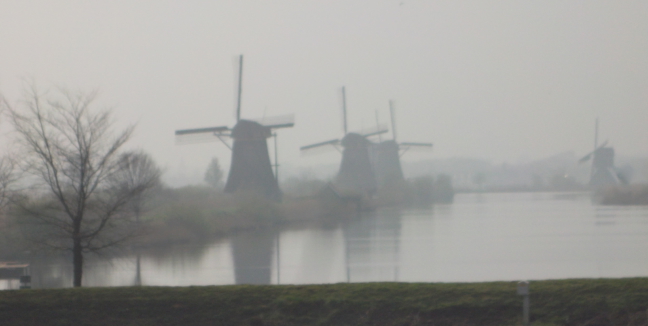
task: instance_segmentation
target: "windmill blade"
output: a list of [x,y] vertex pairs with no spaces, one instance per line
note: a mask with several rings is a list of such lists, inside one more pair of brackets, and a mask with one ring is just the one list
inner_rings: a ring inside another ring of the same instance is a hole
[[393,102],[395,101],[391,100],[389,101],[390,111],[390,121],[391,119],[392,130],[393,140],[396,141],[397,135],[396,131],[395,114],[395,110]]
[[220,127],[216,127],[196,128],[190,129],[176,130],[175,133],[176,136],[181,136],[193,134],[204,134],[206,133],[211,134],[218,133],[220,134],[229,131],[229,127],[225,126],[218,126]]
[[347,128],[347,117],[346,98],[346,94],[344,85],[341,89],[341,95],[342,109],[343,127],[343,131],[345,135],[346,135],[348,131]]
[[226,126],[221,126],[217,127],[198,128],[190,129],[176,130],[175,133],[176,144],[180,145],[189,144],[203,143],[208,142],[212,142],[220,139],[222,142],[224,137],[230,136],[230,129]]
[[217,136],[214,134],[203,133],[201,134],[190,134],[178,136],[175,137],[175,145],[181,145],[196,144],[213,142],[218,141],[221,139],[225,138],[221,136]]
[[599,146],[593,151],[589,153],[583,157],[577,162],[580,164],[586,162],[591,159],[596,152],[607,145],[608,141],[606,140],[603,144]]
[[630,184],[629,183],[628,179],[622,172],[616,171],[615,170],[617,178],[621,184],[626,185]]
[[240,119],[241,113],[241,107],[242,85],[242,81],[243,59],[243,54],[240,55],[233,58],[233,65],[235,72],[234,77],[235,75],[235,84],[234,82],[235,88],[235,115],[237,123]]
[[415,147],[429,148],[433,148],[433,144],[431,143],[427,143],[411,142],[403,142],[399,144],[402,146]]
[[632,177],[634,173],[634,168],[633,170],[632,166],[627,165],[621,168],[613,167],[612,168],[612,169],[617,178],[621,184],[625,185],[629,184]]
[[577,162],[580,164],[581,164],[588,161],[589,160],[590,160],[593,155],[594,151],[593,151],[589,153],[583,157]]
[[399,144],[400,155],[398,156],[402,156],[407,152],[413,151],[418,152],[427,152],[432,150],[433,144],[431,143],[408,142],[407,142],[403,142]]
[[249,120],[254,121],[266,127],[273,128],[273,129],[294,127],[294,114],[286,114],[288,115],[273,116],[269,117],[265,117],[258,119],[251,119]]
[[304,151],[317,148],[320,147],[330,145],[336,145],[340,143],[340,140],[338,139],[332,139],[334,140],[330,140],[322,142],[304,146],[300,147],[300,151]]
[[386,125],[385,124],[381,124],[376,126],[365,128],[358,132],[357,133],[365,137],[369,137],[385,133],[389,131]]
[[403,153],[403,154],[408,151],[422,152],[426,152],[431,151],[433,147],[433,143],[431,143],[409,142],[403,142],[399,144],[399,148]]

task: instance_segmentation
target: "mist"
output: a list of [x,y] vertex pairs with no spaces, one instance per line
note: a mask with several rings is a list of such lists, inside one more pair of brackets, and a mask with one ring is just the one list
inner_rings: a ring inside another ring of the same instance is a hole
[[[94,3],[79,1],[8,1],[0,9],[0,89],[8,100],[18,101],[28,79],[46,88],[58,85],[75,89],[100,90],[100,103],[113,108],[121,124],[137,123],[137,132],[130,146],[147,150],[166,171],[164,180],[176,186],[200,182],[208,162],[216,156],[227,171],[231,152],[218,142],[176,146],[173,130],[235,124],[235,81],[234,56],[245,54],[242,88],[242,118],[295,114],[295,128],[278,131],[279,158],[284,177],[340,162],[340,155],[334,152],[301,156],[299,146],[342,136],[339,88],[346,86],[349,130],[359,130],[376,124],[376,110],[381,121],[388,124],[389,100],[395,100],[399,139],[435,143],[433,152],[403,155],[404,162],[459,158],[483,159],[493,164],[523,164],[572,150],[577,157],[593,150],[594,120],[600,118],[600,139],[607,139],[621,157],[648,157],[648,112],[645,91],[648,86],[648,5],[639,1],[619,3],[592,1],[526,3],[513,1],[490,3],[402,1],[359,1],[273,2],[235,1],[179,3],[150,1]],[[2,124],[3,131],[10,132],[9,125]],[[4,151],[12,150],[5,140]]]

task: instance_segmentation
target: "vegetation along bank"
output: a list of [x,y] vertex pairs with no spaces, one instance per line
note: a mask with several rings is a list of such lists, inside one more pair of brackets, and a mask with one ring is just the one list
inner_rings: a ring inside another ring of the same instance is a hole
[[[522,325],[522,298],[516,294],[516,282],[492,282],[488,283],[445,283],[433,284],[411,283],[370,283],[291,286],[249,286],[165,287],[84,288],[44,290],[0,291],[0,321],[2,325],[271,325]],[[537,281],[531,282],[531,321],[533,325],[645,325],[648,302],[648,278],[629,278],[625,279],[592,279]]]

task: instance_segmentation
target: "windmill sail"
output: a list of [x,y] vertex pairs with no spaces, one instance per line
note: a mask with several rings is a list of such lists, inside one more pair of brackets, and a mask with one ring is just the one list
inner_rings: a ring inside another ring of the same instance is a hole
[[322,142],[304,146],[300,147],[300,151],[301,149],[302,151],[320,147],[330,145],[336,145],[340,143],[340,140],[338,139],[332,139],[334,140],[330,140]]
[[240,55],[233,58],[233,65],[235,73],[234,72],[235,80],[234,84],[235,86],[235,109],[234,107],[235,116],[237,123],[241,117],[241,108],[242,86],[243,59],[243,54]]
[[230,130],[227,126],[221,126],[219,127],[214,127],[198,128],[190,129],[176,130],[175,133],[176,136],[180,136],[193,134],[197,134],[210,133],[208,134],[220,133],[225,132]]
[[390,111],[390,117],[392,128],[392,138],[395,142],[397,140],[396,125],[395,118],[394,105],[393,100],[391,100],[389,101]]
[[605,141],[602,145],[598,146],[595,150],[589,153],[583,157],[577,162],[582,163],[589,161],[593,156],[594,156],[597,151],[603,148],[607,145],[608,141]]
[[420,147],[429,148],[433,147],[433,144],[431,143],[410,142],[409,142],[403,142],[399,144],[402,146],[407,146]]
[[[177,130],[175,133],[176,137],[176,143],[184,144],[191,143],[198,143],[218,139],[222,141],[232,152],[231,166],[225,188],[225,192],[232,193],[239,191],[248,191],[259,192],[264,195],[267,199],[280,201],[282,195],[277,182],[276,175],[273,173],[268,151],[267,140],[272,134],[272,129],[294,127],[294,115],[289,115],[259,119],[255,121],[241,119],[243,56],[239,55],[233,61],[235,72],[235,115],[237,124],[232,128],[225,126]],[[230,137],[234,140],[232,145],[225,141],[223,137]],[[275,145],[275,167],[278,167],[277,158],[277,151]]]
[[200,128],[177,130],[175,132],[175,136],[176,144],[192,144],[199,143],[212,142],[218,140],[224,140],[221,137],[229,136],[229,128],[226,126],[221,126],[215,127]]
[[364,128],[360,131],[355,133],[357,133],[365,137],[369,137],[386,133],[389,131],[388,127],[384,124],[379,124],[368,128]]
[[332,188],[337,196],[361,198],[373,195],[377,190],[374,171],[371,164],[370,153],[371,142],[366,138],[368,137],[384,133],[388,131],[386,127],[382,126],[378,126],[363,130],[359,132],[353,132],[347,133],[346,104],[346,94],[345,89],[343,86],[341,90],[342,110],[342,120],[344,135],[342,139],[334,139],[300,147],[302,153],[308,152],[316,149],[335,148],[337,149],[339,144],[343,147],[342,154],[342,158],[338,173],[332,184]]
[[400,156],[402,156],[407,152],[428,152],[432,150],[433,148],[433,144],[431,143],[409,142],[400,142],[399,145],[400,152]]
[[266,127],[273,128],[271,129],[285,128],[294,127],[294,114],[286,114],[288,115],[273,116],[269,117],[265,117],[258,119],[247,119],[253,121],[254,121]]

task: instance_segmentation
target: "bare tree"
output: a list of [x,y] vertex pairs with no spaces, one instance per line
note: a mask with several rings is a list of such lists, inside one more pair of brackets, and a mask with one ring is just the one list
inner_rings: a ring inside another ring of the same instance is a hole
[[19,109],[7,105],[10,119],[18,137],[16,142],[23,150],[21,164],[34,186],[29,197],[23,196],[21,200],[16,200],[16,205],[23,216],[35,221],[42,231],[39,242],[54,248],[71,250],[73,259],[73,285],[78,288],[82,283],[84,253],[101,250],[120,243],[133,235],[133,231],[125,226],[134,220],[132,214],[128,214],[128,203],[151,187],[151,183],[127,183],[119,182],[125,166],[120,156],[121,147],[131,138],[134,126],[115,132],[110,110],[94,110],[91,105],[96,93],[72,93],[60,90],[53,93],[39,94],[33,86],[27,93]]
[[0,214],[10,201],[12,196],[12,185],[14,185],[19,178],[19,176],[16,172],[16,163],[9,155],[4,157],[0,157]]
[[[12,195],[11,186],[14,185],[19,178],[19,174],[16,172],[16,163],[14,159],[9,155],[4,156],[0,157],[0,213],[4,213],[4,210],[9,202]],[[7,106],[4,97],[0,93],[0,113]]]
[[129,202],[128,207],[133,214],[138,223],[142,215],[146,209],[147,200],[149,199],[151,190],[159,187],[161,183],[160,179],[162,172],[150,155],[141,150],[124,152],[120,155],[119,162],[120,166],[117,173],[114,174],[113,181],[117,187],[122,188],[126,191],[140,187],[142,191],[137,191],[133,196]]

